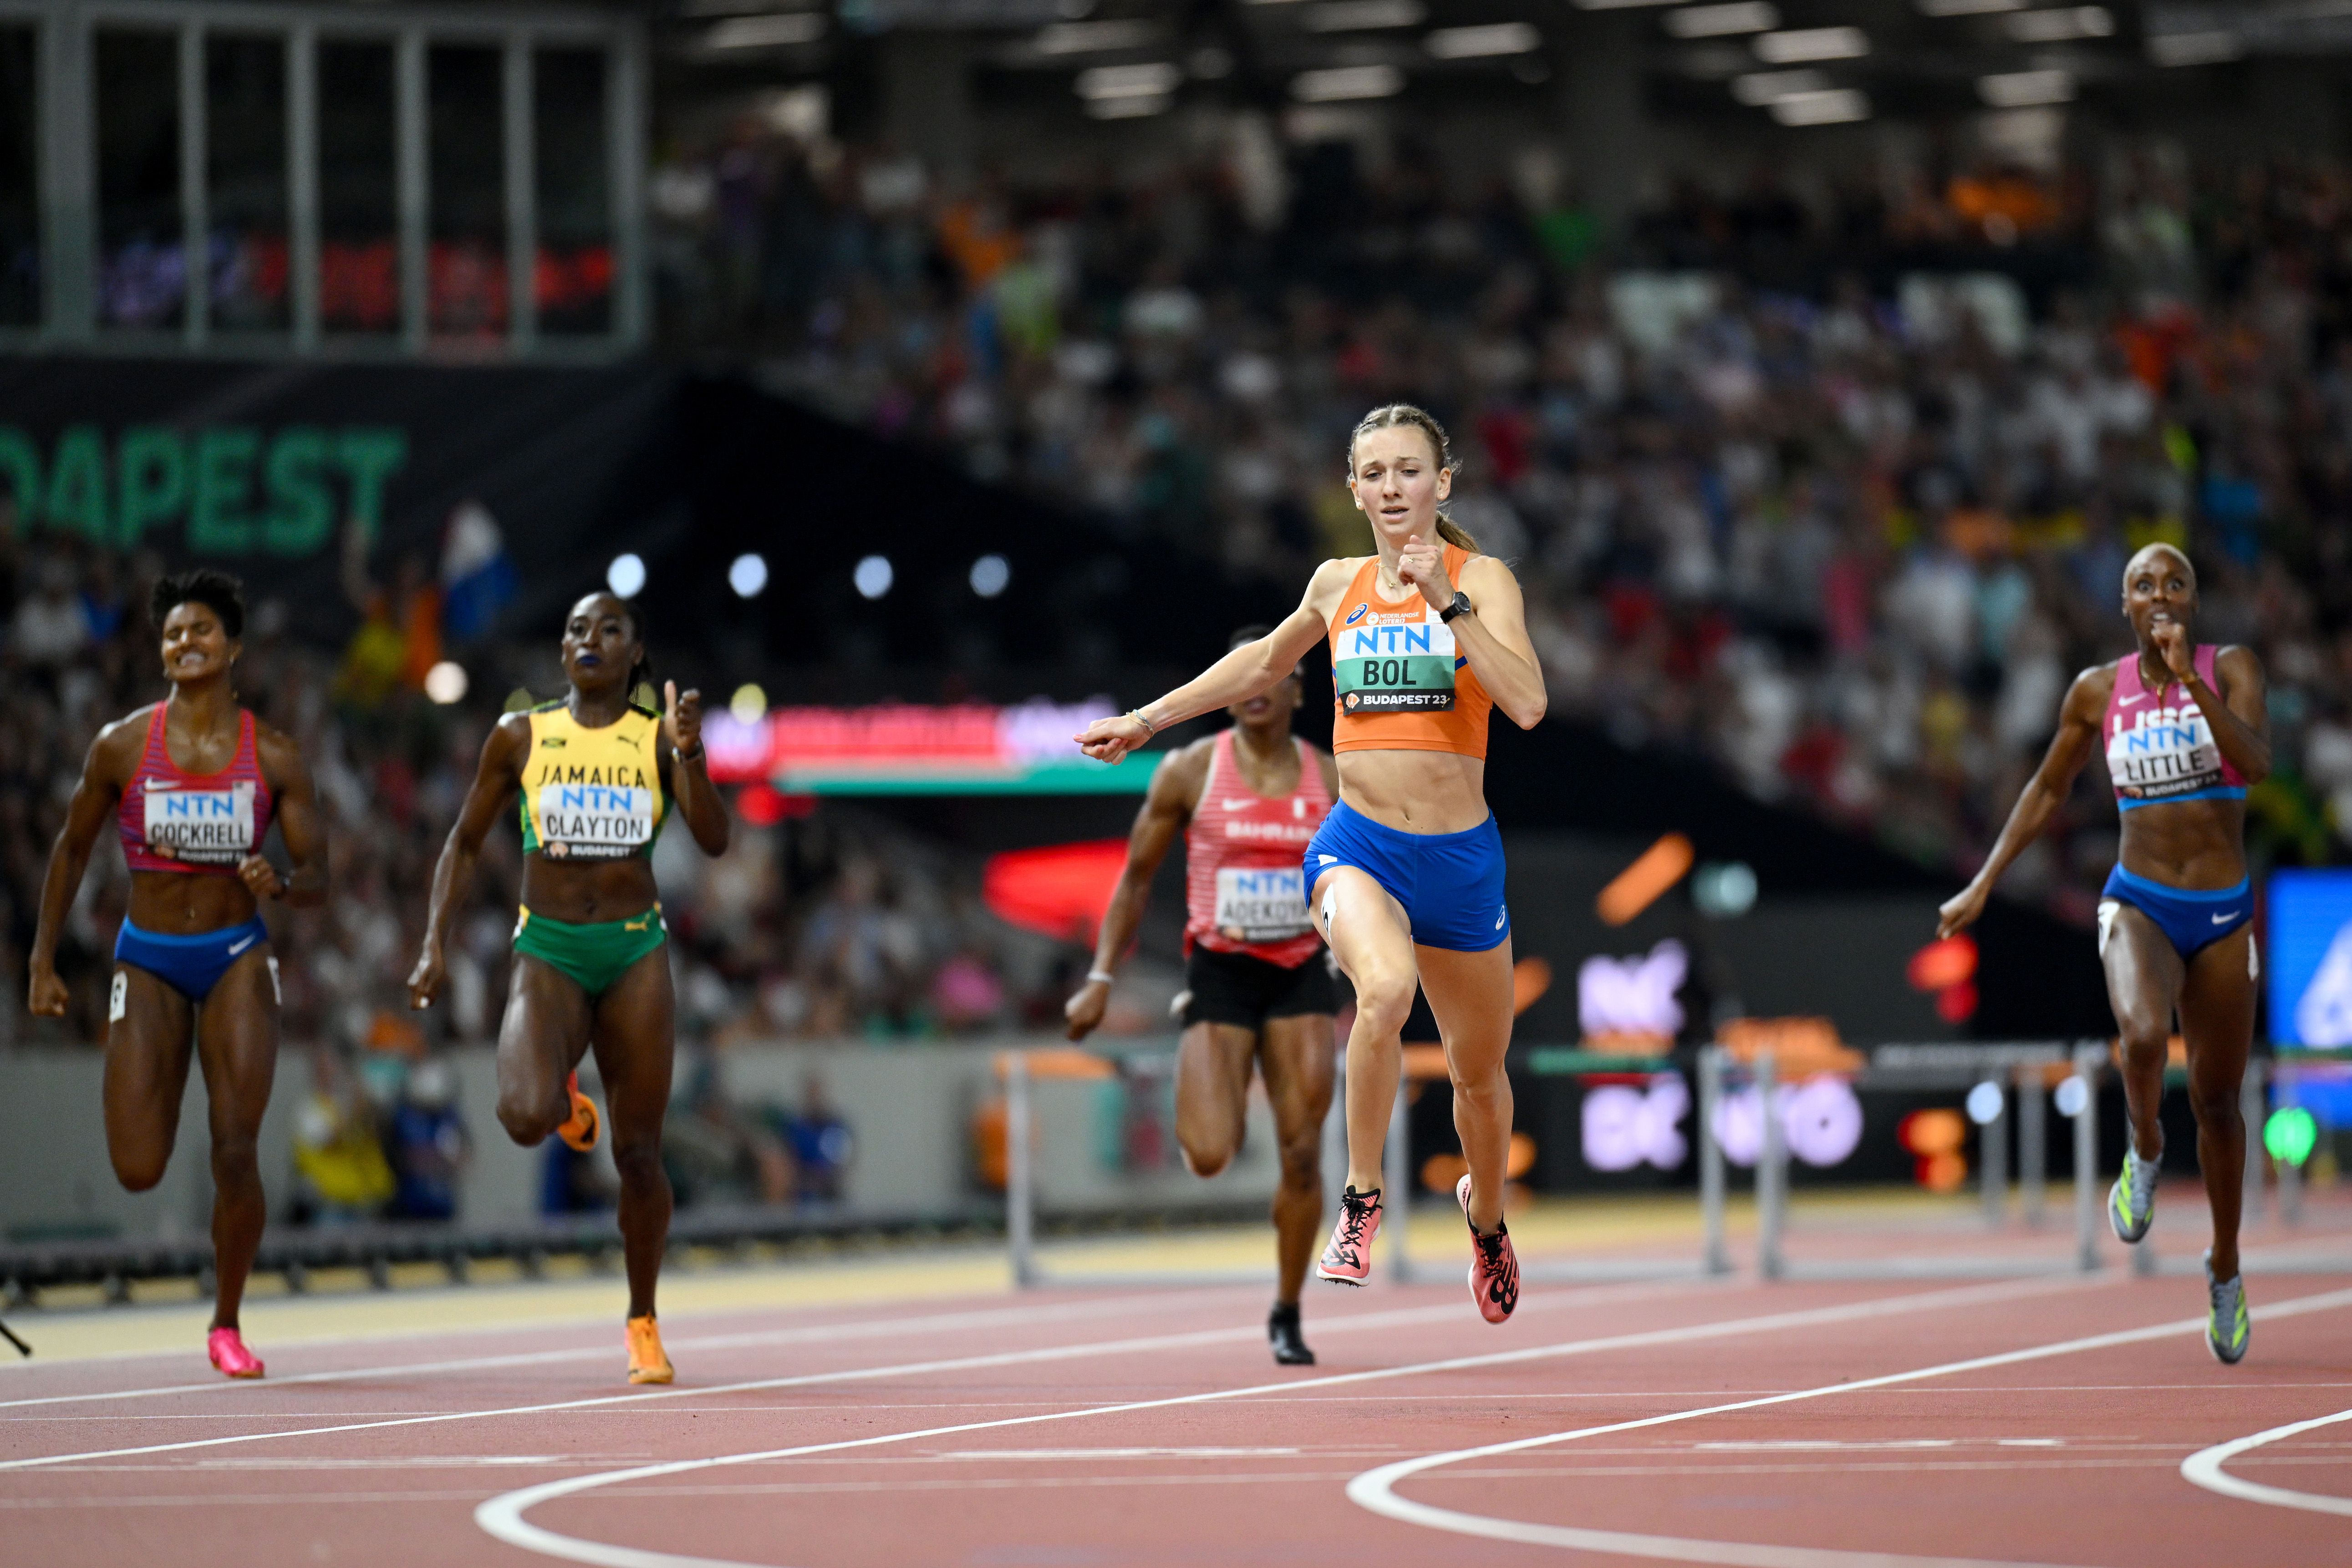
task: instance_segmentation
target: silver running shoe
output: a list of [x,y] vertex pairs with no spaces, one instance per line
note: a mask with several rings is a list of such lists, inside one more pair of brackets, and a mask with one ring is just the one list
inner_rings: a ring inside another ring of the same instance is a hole
[[2242,1274],[2224,1282],[2214,1279],[2210,1249],[2204,1254],[2204,1269],[2209,1289],[2210,1303],[2207,1333],[2208,1346],[2217,1360],[2225,1364],[2237,1364],[2245,1355],[2250,1337],[2250,1325]]
[[2159,1160],[2144,1160],[2127,1145],[2123,1172],[2111,1188],[2108,1203],[2108,1215],[2116,1235],[2126,1244],[2136,1244],[2143,1238],[2151,1225],[2156,1185],[2160,1165]]

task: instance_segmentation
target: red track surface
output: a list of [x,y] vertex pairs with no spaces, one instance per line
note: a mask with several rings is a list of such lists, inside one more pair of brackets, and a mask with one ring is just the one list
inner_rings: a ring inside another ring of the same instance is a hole
[[[1832,1386],[2177,1323],[2202,1315],[2198,1282],[2118,1278],[1960,1286],[1671,1284],[1532,1289],[1513,1323],[1487,1328],[1459,1287],[1318,1292],[1307,1301],[1317,1368],[1275,1369],[1262,1347],[1259,1293],[1234,1289],[1072,1293],[888,1309],[678,1317],[667,1325],[679,1385],[633,1391],[619,1382],[618,1326],[262,1350],[274,1376],[259,1385],[209,1383],[198,1354],[61,1364],[0,1380],[0,1561],[12,1564],[534,1563],[551,1560],[488,1533],[476,1508],[506,1493],[672,1462],[802,1451],[655,1473],[490,1513],[489,1525],[577,1560],[660,1568],[684,1558],[785,1565],[1302,1563],[1739,1562],[1776,1568],[1859,1568],[1863,1560],[1904,1568],[1928,1558],[2159,1568],[2259,1568],[2352,1563],[2352,1518],[2227,1498],[2183,1480],[2181,1460],[2207,1446],[2352,1406],[2352,1294],[2327,1279],[2256,1279],[2252,1354],[2239,1369],[2218,1367],[2191,1328],[1842,1391]],[[1444,1467],[1397,1481],[1394,1498],[1449,1512],[1456,1531],[1500,1521],[1651,1537],[1485,1542],[1381,1514],[1367,1472],[1419,1456],[1667,1417]],[[2352,1424],[2320,1428],[2231,1460],[2231,1475],[2301,1492],[2352,1497]]]

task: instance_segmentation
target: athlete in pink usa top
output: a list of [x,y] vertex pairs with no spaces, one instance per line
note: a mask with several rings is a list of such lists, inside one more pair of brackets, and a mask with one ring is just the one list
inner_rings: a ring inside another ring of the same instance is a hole
[[1197,945],[1218,952],[1242,952],[1287,970],[1319,956],[1324,947],[1307,915],[1299,858],[1330,808],[1330,795],[1308,743],[1293,739],[1299,759],[1297,786],[1283,795],[1260,795],[1242,775],[1233,755],[1234,731],[1228,729],[1214,736],[1202,791],[1186,830],[1187,894],[1186,952]]
[[[2118,807],[2124,811],[2153,804],[2204,799],[2245,798],[2248,781],[2221,751],[2210,727],[2184,683],[2174,678],[2156,691],[2145,685],[2140,659],[2129,658],[2118,663],[2103,720],[2104,750]],[[2199,644],[2193,649],[2194,677],[2210,689],[2222,685],[2216,672],[2217,645]]]
[[2176,1017],[2185,1046],[2199,1158],[2212,1218],[2213,1245],[2207,1256],[2208,1347],[2226,1364],[2245,1355],[2250,1326],[2237,1257],[2245,1141],[2239,1093],[2252,1042],[2259,960],[2251,922],[2255,905],[2242,844],[2247,790],[2267,777],[2271,764],[2264,669],[2251,648],[2199,644],[2192,629],[2200,606],[2196,570],[2180,549],[2156,543],[2136,552],[2125,570],[2121,607],[2137,645],[2129,656],[2081,671],[2065,697],[2049,749],[1976,878],[1941,909],[1938,935],[1950,936],[1982,913],[1995,880],[2047,826],[2095,749],[2102,749],[2120,812],[2119,854],[2098,906],[2097,945],[2115,1016],[2131,1136],[2124,1167],[2108,1197],[2109,1222],[2123,1242],[2139,1243],[2150,1225],[2164,1142],[2158,1113]]
[[235,877],[245,859],[260,848],[270,825],[274,798],[258,758],[257,721],[251,710],[238,710],[239,733],[229,766],[213,774],[188,772],[172,760],[166,742],[165,703],[158,702],[149,710],[145,739],[135,773],[123,788],[117,811],[119,834],[129,867],[133,872],[157,872]]

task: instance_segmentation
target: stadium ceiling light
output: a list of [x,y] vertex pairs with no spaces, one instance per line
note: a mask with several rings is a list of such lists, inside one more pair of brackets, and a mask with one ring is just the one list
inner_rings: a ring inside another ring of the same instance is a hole
[[1382,29],[1412,26],[1425,19],[1426,9],[1420,0],[1327,0],[1310,6],[1301,16],[1301,26],[1308,31],[1323,33]]
[[1765,0],[1738,0],[1735,3],[1694,5],[1670,12],[1662,20],[1666,32],[1678,38],[1694,39],[1769,32],[1781,25],[1778,8]]
[[1925,16],[1940,18],[1983,15],[2023,10],[2029,0],[1916,0],[1917,9]]
[[740,686],[731,696],[729,705],[729,713],[740,723],[748,725],[756,723],[766,714],[769,701],[763,689],[756,683],[746,683]]
[[1678,0],[1572,0],[1577,8],[1587,11],[1606,11],[1650,7],[1675,4]]
[[1161,62],[1097,67],[1079,72],[1074,83],[1077,95],[1090,100],[1140,98],[1166,98],[1183,81],[1183,70],[1172,62]]
[[789,10],[803,10],[811,8],[807,4],[794,4],[790,0],[687,0],[679,14],[689,18],[730,17]]
[[424,690],[429,700],[438,705],[452,705],[463,700],[468,689],[468,676],[463,667],[454,661],[443,660],[431,667],[424,679]]
[[1140,20],[1109,20],[1106,21],[1057,22],[1045,26],[1034,37],[1032,46],[1039,55],[1056,56],[1119,50],[1142,47],[1156,41],[1160,32],[1156,23]]
[[2071,72],[2053,68],[1988,75],[1979,78],[1977,85],[1980,96],[1987,104],[1997,109],[2013,109],[2064,103],[2074,100],[2076,83]]
[[635,596],[645,587],[647,577],[646,567],[641,556],[632,551],[617,556],[609,564],[605,579],[610,591],[626,600]]
[[2103,5],[2083,5],[2050,10],[2019,12],[2005,18],[2003,27],[2012,40],[2025,44],[2047,44],[2111,37],[2116,29],[2113,15]]
[[1159,94],[1094,99],[1086,101],[1085,111],[1089,118],[1105,121],[1149,118],[1167,111],[1174,103],[1173,95]]
[[1333,68],[1300,72],[1291,82],[1291,95],[1300,102],[1317,103],[1378,99],[1401,93],[1406,82],[1402,72],[1391,65]]
[[2149,57],[2158,67],[2188,67],[2222,63],[2241,58],[2245,51],[2242,40],[2234,33],[2224,28],[2189,32],[2152,35],[2146,40]]
[[825,33],[827,23],[824,12],[808,11],[735,17],[717,23],[703,35],[700,47],[709,51],[725,51],[787,47],[814,42]]
[[1521,22],[1437,28],[1425,35],[1423,45],[1433,58],[1448,60],[1528,54],[1542,47],[1542,34],[1533,26]]
[[853,575],[854,585],[861,596],[869,600],[877,600],[889,592],[895,580],[894,567],[887,556],[870,553],[856,563]]
[[1818,91],[1790,94],[1774,100],[1769,107],[1773,118],[1781,124],[1793,127],[1804,127],[1853,122],[1869,119],[1872,106],[1866,95],[1855,89],[1832,89]]
[[1828,89],[1830,79],[1821,72],[1808,68],[1784,71],[1746,73],[1734,79],[1731,89],[1735,100],[1748,107],[1765,107],[1790,96]]
[[737,596],[747,599],[754,597],[763,590],[768,581],[769,570],[764,558],[757,553],[743,553],[735,558],[728,571],[728,583]]
[[1012,574],[1009,563],[1003,554],[990,553],[978,558],[973,563],[970,573],[970,584],[976,596],[991,599],[1000,596],[1009,585]]
[[1795,65],[1864,57],[1871,51],[1868,37],[1859,27],[1843,26],[1789,30],[1764,34],[1755,39],[1752,46],[1759,58],[1768,65]]

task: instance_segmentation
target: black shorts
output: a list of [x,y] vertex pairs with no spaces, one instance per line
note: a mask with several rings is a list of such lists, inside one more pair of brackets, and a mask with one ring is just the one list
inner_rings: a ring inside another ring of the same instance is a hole
[[1336,1013],[1337,996],[1327,953],[1319,951],[1295,968],[1286,968],[1244,953],[1220,952],[1196,945],[1187,962],[1186,983],[1190,997],[1181,1019],[1186,1027],[1202,1023],[1227,1024],[1255,1030],[1270,1018]]

